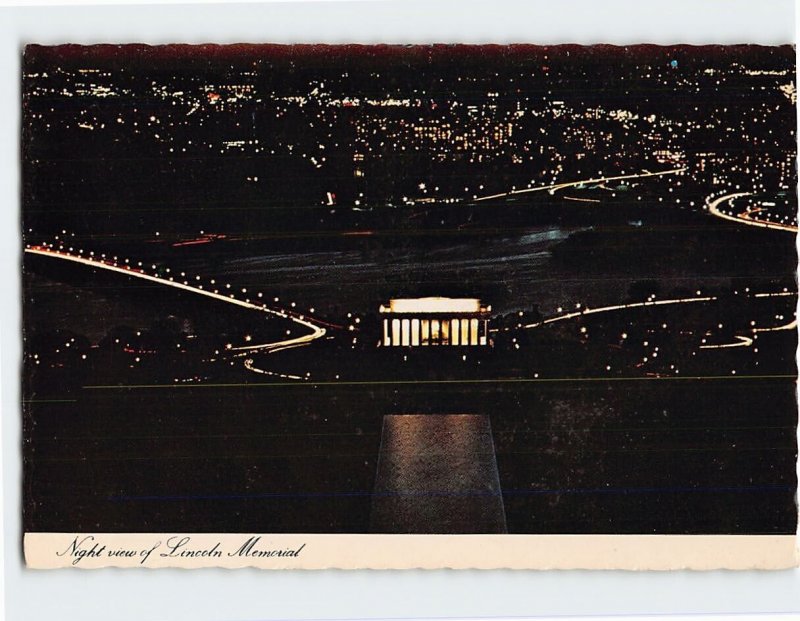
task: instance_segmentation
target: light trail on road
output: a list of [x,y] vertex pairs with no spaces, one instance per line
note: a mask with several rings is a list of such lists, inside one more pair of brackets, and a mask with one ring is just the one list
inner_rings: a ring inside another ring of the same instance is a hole
[[[673,305],[697,302],[711,302],[719,300],[718,296],[704,296],[692,298],[682,298],[641,302],[607,306],[590,309],[589,308],[564,314],[538,322],[521,326],[524,329],[536,328],[548,324],[593,314],[616,311],[634,308],[639,308],[663,305]],[[700,345],[698,349],[725,349],[743,347],[752,347],[757,334],[778,331],[796,330],[798,325],[797,317],[786,324],[774,327],[764,328],[752,328],[751,333],[755,336],[735,335],[735,341],[730,343],[707,345]],[[754,298],[766,298],[796,296],[798,292],[786,291],[778,292],[758,293],[753,295]]]
[[534,328],[556,322],[570,319],[582,316],[613,311],[654,306],[715,301],[719,298],[715,296],[703,296],[701,297],[672,299],[621,304],[594,308],[588,308],[572,312],[546,319],[542,321],[521,326],[524,329]]
[[250,357],[244,361],[244,367],[248,370],[255,373],[271,376],[278,377],[285,379],[302,380],[306,378],[291,374],[284,374],[270,371],[259,368],[254,366],[254,362]]
[[785,291],[779,292],[756,293],[752,296],[755,298],[776,297],[789,297],[798,295],[798,293],[793,291],[787,291],[783,290]]
[[[570,319],[582,316],[634,308],[639,308],[664,305],[671,305],[702,302],[710,302],[719,300],[717,296],[700,296],[689,298],[680,298],[629,303],[592,308],[586,308],[549,318],[542,321],[521,326],[521,328],[526,329],[534,328],[556,322]],[[799,293],[791,291],[783,291],[781,292],[775,292],[759,293],[753,294],[753,298],[782,297],[795,296]],[[764,331],[775,330],[771,328]],[[785,327],[782,329],[791,329]]]
[[[753,346],[755,337],[750,337],[743,335],[736,335],[734,338],[738,340],[734,342],[716,345],[701,345],[699,349],[722,349],[740,347],[749,347]],[[764,333],[780,331],[796,330],[798,323],[796,318],[786,324],[774,327],[762,328],[754,328],[751,330],[752,334]]]
[[472,200],[477,202],[482,201],[522,194],[543,191],[556,191],[564,188],[573,187],[583,184],[596,183],[601,183],[609,181],[632,179],[660,176],[684,172],[687,168],[683,167],[665,171],[655,172],[645,172],[626,175],[621,175],[605,177],[601,177],[541,186],[519,190],[513,190],[477,198]]
[[748,210],[734,216],[721,211],[719,207],[725,203],[729,204],[737,198],[752,195],[752,192],[739,192],[721,196],[711,201],[709,196],[706,205],[709,212],[714,216],[740,224],[762,228],[785,231],[796,233],[800,231],[799,227],[777,223],[765,220],[760,220],[751,217],[751,214],[763,210],[759,208]]
[[773,332],[778,331],[795,330],[798,324],[797,317],[789,323],[780,326],[769,328],[754,328],[753,333]]
[[25,249],[26,253],[60,259],[129,276],[186,291],[199,295],[245,308],[258,311],[292,321],[309,329],[310,333],[289,339],[252,346],[252,349],[267,350],[282,349],[307,344],[326,335],[326,329],[304,318],[298,317],[286,311],[270,308],[264,304],[257,304],[244,300],[236,299],[233,294],[223,295],[200,287],[177,282],[170,277],[166,278],[155,275],[148,274],[141,269],[128,266],[122,267],[104,260],[79,256],[62,251],[39,246],[32,246]]
[[751,347],[754,341],[753,338],[741,335],[737,335],[733,338],[737,339],[736,342],[712,345],[700,345],[698,349],[723,349],[741,347]]
[[601,200],[597,199],[581,198],[568,196],[564,196],[564,199],[567,200],[579,202],[591,203],[596,204],[601,203]]

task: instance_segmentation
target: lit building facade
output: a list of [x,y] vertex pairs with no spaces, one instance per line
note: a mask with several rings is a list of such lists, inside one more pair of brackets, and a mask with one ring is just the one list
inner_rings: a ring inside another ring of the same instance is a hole
[[469,298],[453,298],[429,297],[421,298],[391,299],[387,305],[380,305],[383,331],[381,345],[392,347],[445,346],[489,346],[489,321],[491,306],[484,306],[479,299]]

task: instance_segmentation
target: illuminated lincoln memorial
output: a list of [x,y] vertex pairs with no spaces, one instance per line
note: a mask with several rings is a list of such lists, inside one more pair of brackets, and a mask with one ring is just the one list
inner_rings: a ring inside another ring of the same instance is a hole
[[479,299],[469,298],[455,298],[430,297],[409,299],[391,299],[387,305],[380,305],[380,312],[383,317],[383,338],[381,342],[382,346],[485,346],[489,344],[488,333],[488,323],[491,306],[484,306]]

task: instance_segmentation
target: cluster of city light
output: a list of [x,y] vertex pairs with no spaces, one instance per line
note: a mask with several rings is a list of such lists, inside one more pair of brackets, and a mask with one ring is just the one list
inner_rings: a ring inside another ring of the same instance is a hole
[[[32,352],[28,354],[35,365],[41,365],[44,361],[46,365],[48,361],[44,359],[51,353],[57,355],[71,353],[78,350],[75,337],[70,337],[61,343],[57,344],[52,352],[44,352],[36,353]],[[81,353],[76,355],[81,361],[85,361],[89,358],[87,353]],[[51,367],[58,363],[51,363]]]
[[[530,87],[552,71],[530,67],[513,72],[436,77],[435,95],[425,93],[425,88],[392,84],[387,72],[371,72],[380,95],[366,95],[351,84],[349,71],[326,70],[304,83],[264,90],[259,84],[260,64],[229,71],[225,79],[206,81],[179,75],[140,78],[141,87],[134,86],[130,74],[88,67],[26,73],[26,95],[32,98],[82,97],[87,105],[69,116],[32,108],[26,116],[27,123],[49,129],[52,124],[117,135],[120,131],[145,136],[171,156],[219,155],[297,158],[320,170],[344,148],[352,151],[354,180],[364,181],[354,192],[353,207],[372,205],[386,199],[370,195],[378,184],[369,183],[372,165],[389,155],[418,154],[437,162],[504,163],[520,182],[510,190],[488,173],[476,175],[475,183],[451,183],[446,176],[415,194],[410,186],[395,198],[405,204],[438,202],[451,203],[495,195],[508,196],[575,177],[590,177],[597,165],[611,172],[655,159],[654,164],[688,167],[693,177],[705,174],[713,186],[727,186],[738,165],[751,170],[752,187],[764,191],[766,171],[780,171],[779,188],[791,188],[794,166],[786,109],[795,95],[793,83],[784,82],[790,70],[747,67],[735,62],[701,70],[644,62],[631,67],[631,75],[618,75],[619,82],[699,93],[701,89],[727,88],[727,78],[746,79],[750,90],[764,92],[762,101],[749,102],[749,112],[735,111],[727,103],[715,101],[675,119],[585,100],[565,102],[551,86],[545,93]],[[253,121],[225,117],[239,113],[252,105],[281,124],[289,122],[303,131],[259,133]],[[132,105],[111,113],[92,104],[93,98],[137,99]],[[352,122],[356,133],[352,144],[339,145],[335,128]],[[686,141],[704,131],[704,155],[687,148]],[[733,138],[756,149],[731,152],[726,143]],[[569,70],[571,79],[592,78],[579,64]],[[242,183],[263,183],[265,178],[251,174],[242,176]],[[157,110],[138,101],[145,96],[160,102]],[[573,201],[596,202],[596,198],[569,197]],[[532,165],[538,173],[525,180],[525,173]],[[351,108],[370,108],[367,112],[352,113]],[[476,102],[474,93],[483,90],[482,99]],[[208,137],[202,137],[203,127],[209,128]]]

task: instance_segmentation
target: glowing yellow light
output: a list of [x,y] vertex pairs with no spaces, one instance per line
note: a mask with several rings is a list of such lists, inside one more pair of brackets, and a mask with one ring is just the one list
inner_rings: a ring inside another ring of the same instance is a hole
[[480,312],[481,308],[479,299],[471,298],[460,298],[429,297],[425,298],[405,299],[392,299],[389,303],[389,311],[395,313],[473,313]]

